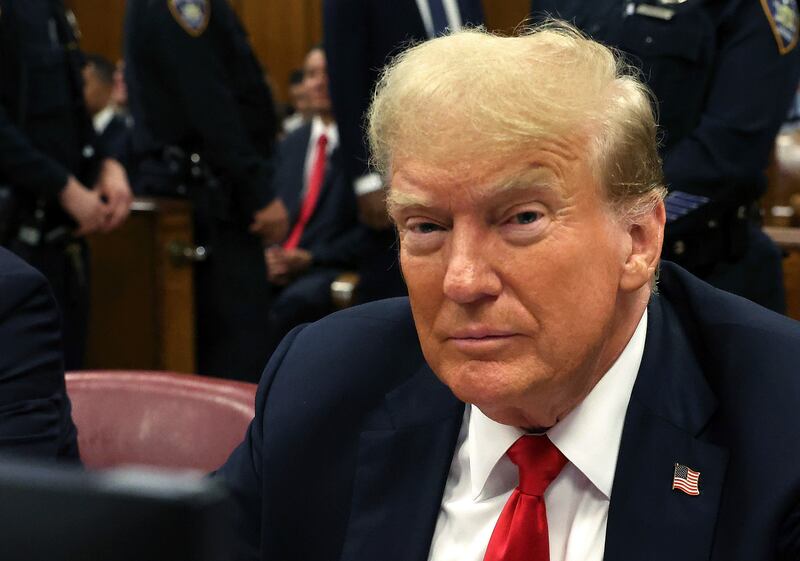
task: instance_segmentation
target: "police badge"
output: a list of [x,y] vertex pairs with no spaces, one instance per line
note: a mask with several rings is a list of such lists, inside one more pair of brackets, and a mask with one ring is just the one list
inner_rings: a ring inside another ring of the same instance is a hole
[[797,0],[761,0],[761,3],[772,30],[774,36],[778,46],[779,52],[783,55],[791,51],[797,44],[800,25]]
[[194,37],[199,37],[204,32],[208,25],[211,9],[209,0],[168,0],[168,6],[173,17],[188,34]]

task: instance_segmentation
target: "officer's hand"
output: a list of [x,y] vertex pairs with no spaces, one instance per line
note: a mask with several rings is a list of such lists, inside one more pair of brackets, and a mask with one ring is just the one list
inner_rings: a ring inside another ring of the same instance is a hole
[[360,195],[357,198],[360,220],[369,227],[376,230],[385,230],[391,226],[391,222],[386,208],[385,199],[385,189],[378,189],[378,190]]
[[106,158],[103,162],[100,174],[95,188],[103,199],[108,204],[110,211],[107,221],[102,231],[110,231],[121,225],[128,217],[133,199],[125,169],[115,160]]
[[248,229],[252,233],[261,236],[265,245],[269,245],[280,242],[286,237],[288,230],[288,214],[284,205],[280,199],[276,198],[268,205],[254,214],[252,223]]
[[64,209],[78,224],[75,234],[79,236],[88,234],[102,229],[106,223],[111,212],[109,205],[103,202],[97,192],[88,189],[75,178],[70,176],[66,185],[59,195],[61,205]]

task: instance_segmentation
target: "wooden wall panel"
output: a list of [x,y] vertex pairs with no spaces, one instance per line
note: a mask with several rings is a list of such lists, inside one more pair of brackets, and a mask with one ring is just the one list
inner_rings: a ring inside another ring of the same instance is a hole
[[122,43],[125,0],[68,0],[64,2],[75,12],[82,35],[81,40],[81,47],[85,52],[102,54],[114,62],[122,57]]
[[487,29],[500,31],[506,34],[513,34],[514,30],[527,18],[531,4],[530,0],[483,0]]

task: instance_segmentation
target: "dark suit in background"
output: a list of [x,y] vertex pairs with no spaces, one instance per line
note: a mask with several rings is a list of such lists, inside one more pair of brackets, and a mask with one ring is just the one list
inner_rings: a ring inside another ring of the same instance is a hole
[[103,151],[121,163],[127,169],[130,163],[131,135],[132,131],[127,119],[123,115],[115,114],[98,136],[98,144],[103,147]]
[[[324,44],[327,57],[331,96],[341,138],[342,164],[351,184],[358,178],[369,173],[369,152],[363,131],[364,119],[379,73],[392,56],[400,53],[404,46],[429,39],[416,0],[399,0],[388,2],[377,0],[324,0]],[[394,231],[388,229],[381,231],[371,231],[375,241],[375,250],[365,257],[360,270],[359,299],[363,301],[405,294],[406,290],[399,269]],[[458,3],[462,22],[475,25],[483,23],[483,10],[479,0],[460,0]]]
[[0,351],[0,453],[47,459],[62,458],[78,461],[77,432],[71,418],[71,407],[65,388],[60,331],[60,319],[52,291],[42,275],[5,249],[0,248]]
[[[407,299],[396,299],[353,308],[291,333],[270,361],[258,390],[255,418],[243,442],[220,471],[238,504],[235,526],[241,539],[241,559],[426,561],[465,408],[429,369],[422,355]],[[798,408],[800,404],[800,328],[797,323],[706,285],[673,264],[663,263],[659,295],[651,296],[644,353],[625,418],[608,517],[605,558],[616,561],[786,561],[800,558],[800,463]],[[690,496],[670,489],[676,461],[700,471],[700,496]]]
[[[376,240],[358,220],[355,195],[343,171],[340,150],[336,148],[328,157],[320,197],[312,215],[304,229],[298,247],[311,252],[313,261],[310,268],[277,293],[270,309],[271,339],[275,347],[291,328],[302,323],[319,319],[333,310],[330,283],[342,272],[357,268],[360,258],[371,251]],[[309,123],[288,135],[279,145],[276,155],[275,188],[287,207],[292,228],[298,219],[304,194],[305,166],[309,149],[315,149],[309,144],[313,125]]]
[[126,75],[131,111],[135,122],[133,147],[139,193],[187,196],[193,201],[195,241],[208,249],[207,259],[195,265],[198,367],[201,374],[255,381],[268,356],[265,349],[268,338],[267,312],[270,301],[261,239],[247,231],[255,212],[274,200],[272,155],[276,126],[272,96],[240,22],[226,0],[157,1],[133,0],[127,2],[125,28]]
[[[767,187],[765,171],[776,135],[786,115],[800,76],[800,51],[794,45],[799,34],[796,3],[777,0],[692,1],[683,3],[631,2],[625,12],[622,3],[611,0],[587,2],[580,0],[535,0],[531,3],[534,20],[549,14],[572,22],[595,39],[628,53],[630,61],[642,69],[643,76],[658,100],[659,123],[663,137],[661,146],[666,182],[671,195],[667,197],[668,222],[665,234],[664,255],[722,289],[729,290],[782,313],[785,308],[780,250],[760,231],[757,201]],[[781,28],[770,11],[779,4],[790,21],[794,16],[793,28]]]

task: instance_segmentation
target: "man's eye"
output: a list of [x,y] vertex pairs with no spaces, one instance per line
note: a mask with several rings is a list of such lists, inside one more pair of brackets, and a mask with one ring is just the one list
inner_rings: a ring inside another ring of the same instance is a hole
[[530,224],[535,222],[542,217],[542,213],[535,211],[527,211],[516,214],[512,219],[512,222],[519,224]]
[[441,227],[436,224],[428,222],[421,222],[409,226],[409,230],[415,233],[426,234],[441,230]]

